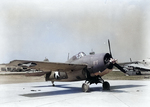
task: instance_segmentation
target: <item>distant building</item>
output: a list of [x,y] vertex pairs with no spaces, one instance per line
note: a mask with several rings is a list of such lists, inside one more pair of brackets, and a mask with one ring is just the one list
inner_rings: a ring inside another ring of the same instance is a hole
[[45,57],[44,62],[49,62],[48,58]]
[[[0,64],[0,72],[20,72],[33,71],[38,71],[35,69],[29,69],[18,66],[9,66],[6,64]],[[44,62],[49,62],[49,61],[45,56]]]
[[0,64],[0,72],[23,72],[24,71],[22,67],[16,66],[18,67],[14,66],[9,66],[6,64]]

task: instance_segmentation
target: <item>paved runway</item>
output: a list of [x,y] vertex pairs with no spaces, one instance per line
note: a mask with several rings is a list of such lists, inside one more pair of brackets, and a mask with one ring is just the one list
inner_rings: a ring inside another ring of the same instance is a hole
[[51,82],[40,82],[28,83],[8,84],[1,84],[0,87],[0,107],[82,107],[90,107],[94,106],[105,107],[141,107],[146,106],[148,107],[150,104],[150,81],[148,80],[109,80],[109,82],[111,86],[111,90],[109,91],[103,91],[101,85],[101,84],[96,85],[94,84],[90,86],[91,88],[91,92],[86,93],[82,92],[81,87],[81,86],[84,81],[76,82],[55,82],[56,86],[54,87],[51,86]]

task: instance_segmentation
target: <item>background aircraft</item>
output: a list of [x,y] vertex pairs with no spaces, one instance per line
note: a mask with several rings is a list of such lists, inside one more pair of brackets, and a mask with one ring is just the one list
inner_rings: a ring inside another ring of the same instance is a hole
[[43,61],[42,62],[38,61],[34,61],[16,60],[12,61],[7,65],[20,66],[24,68],[33,69],[37,70],[35,71],[39,71],[41,72],[27,73],[28,76],[35,76],[46,75],[45,78],[46,81],[52,81],[52,82],[54,86],[54,81],[76,81],[85,80],[85,84],[84,82],[81,89],[85,92],[89,91],[89,85],[93,84],[93,83],[97,84],[98,83],[102,83],[103,85],[103,90],[109,90],[110,88],[110,86],[108,82],[103,80],[101,77],[106,74],[113,70],[113,66],[114,66],[118,68],[121,71],[125,73],[127,72],[121,67],[121,66],[117,64],[115,59],[113,59],[111,52],[110,43],[108,39],[109,51],[111,53],[107,53],[93,54],[87,55],[83,52],[80,52],[72,57],[65,63],[58,63]]
[[131,58],[130,57],[130,62],[123,63],[119,63],[123,68],[123,69],[127,71],[126,73],[129,75],[142,75],[142,72],[146,72],[150,71],[150,59],[141,60],[132,62]]

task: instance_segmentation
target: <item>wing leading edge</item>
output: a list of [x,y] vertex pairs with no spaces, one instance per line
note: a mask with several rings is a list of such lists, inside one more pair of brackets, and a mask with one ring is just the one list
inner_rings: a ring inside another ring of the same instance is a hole
[[79,70],[84,69],[86,66],[87,68],[87,65],[81,64],[75,64],[63,63],[49,62],[39,61],[35,61],[19,60],[15,60],[11,61],[8,65],[9,66],[19,66],[25,68],[35,69],[39,71],[47,72],[54,71],[64,71],[66,72]]

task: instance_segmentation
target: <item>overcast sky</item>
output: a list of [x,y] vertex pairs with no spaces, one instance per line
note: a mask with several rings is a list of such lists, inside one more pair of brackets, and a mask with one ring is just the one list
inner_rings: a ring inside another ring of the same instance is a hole
[[107,40],[110,39],[113,56],[120,62],[129,61],[129,57],[134,60],[138,60],[148,58],[150,58],[150,29],[150,0],[12,0],[0,0],[0,63],[7,63],[12,60],[16,59],[27,60],[31,60],[42,61],[46,57],[53,62],[65,62],[67,59],[68,52],[71,56],[78,53],[80,51],[84,51],[87,55],[92,50],[98,53],[108,52]]

